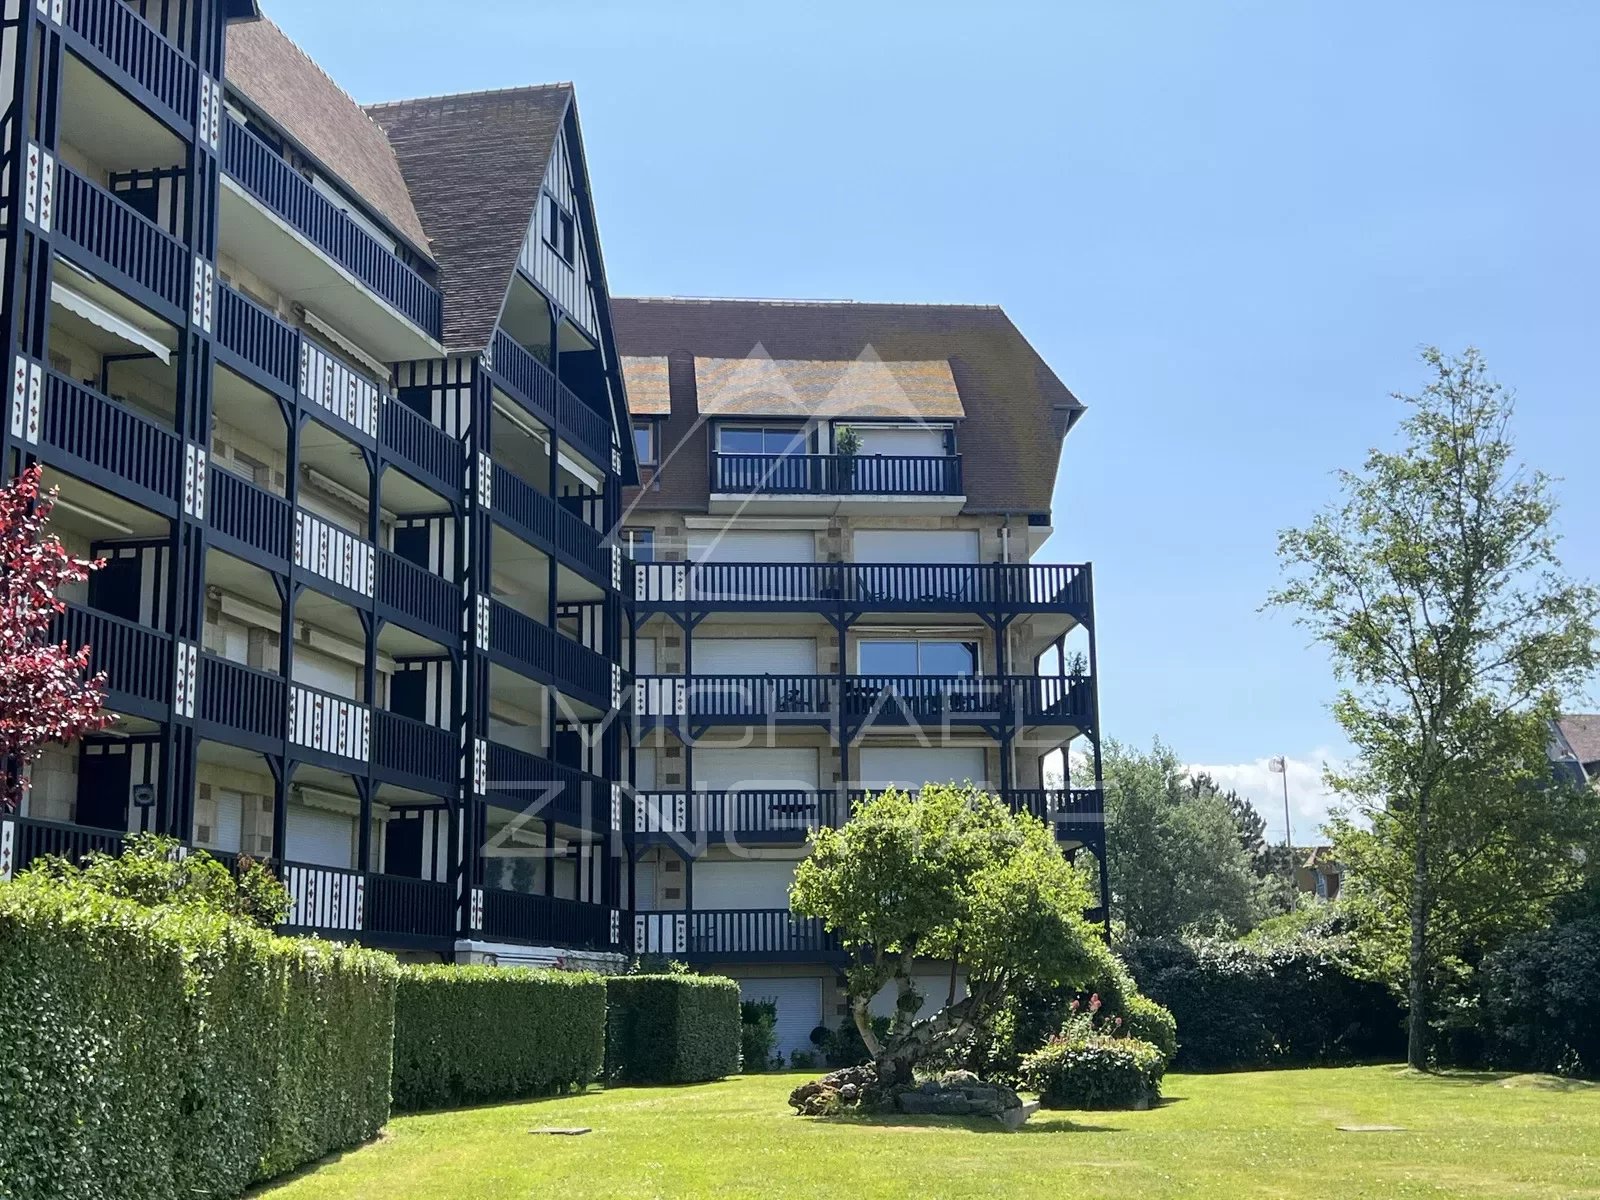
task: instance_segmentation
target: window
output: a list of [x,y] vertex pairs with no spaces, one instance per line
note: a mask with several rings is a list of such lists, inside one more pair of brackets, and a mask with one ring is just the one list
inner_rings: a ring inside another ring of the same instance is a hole
[[646,420],[635,420],[632,424],[632,429],[637,463],[642,466],[653,466],[657,464],[656,449],[656,427],[654,422]]
[[978,673],[979,656],[977,643],[972,642],[917,640],[861,641],[858,650],[858,669],[862,674],[881,675],[974,676]]
[[575,220],[553,196],[547,193],[545,197],[546,213],[544,236],[546,241],[567,264],[573,264],[575,254]]
[[760,426],[724,425],[719,427],[717,449],[723,454],[801,454],[806,452],[807,446],[806,432],[803,428],[790,426]]
[[646,528],[623,528],[622,533],[622,548],[634,561],[640,563],[653,562],[653,530]]

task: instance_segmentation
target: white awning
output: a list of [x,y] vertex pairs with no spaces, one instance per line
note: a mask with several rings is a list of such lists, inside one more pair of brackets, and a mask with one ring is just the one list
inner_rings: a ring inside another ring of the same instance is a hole
[[51,299],[56,304],[124,342],[150,354],[164,364],[170,364],[172,352],[151,334],[85,296],[55,280],[51,288]]

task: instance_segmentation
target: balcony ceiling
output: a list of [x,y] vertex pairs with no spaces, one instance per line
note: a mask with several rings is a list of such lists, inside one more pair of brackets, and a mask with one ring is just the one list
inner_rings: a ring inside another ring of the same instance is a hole
[[100,170],[118,171],[179,167],[184,161],[184,144],[161,123],[152,117],[81,60],[69,53],[65,57],[61,136],[61,143],[91,160],[90,177],[98,177]]
[[387,302],[378,297],[275,214],[263,207],[233,180],[224,175],[221,193],[220,249],[287,298],[306,307],[378,359],[387,362],[443,356],[443,348]]

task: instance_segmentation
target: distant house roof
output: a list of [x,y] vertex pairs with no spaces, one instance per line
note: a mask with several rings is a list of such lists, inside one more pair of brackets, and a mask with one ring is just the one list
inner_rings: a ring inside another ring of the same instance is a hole
[[884,361],[868,351],[856,360],[775,359],[756,354],[743,358],[695,357],[697,410],[708,415],[729,415],[846,418],[850,417],[916,421],[957,419],[966,416],[949,364],[945,359]]
[[233,23],[227,31],[225,72],[229,83],[325,168],[329,176],[344,183],[381,215],[397,233],[424,254],[429,253],[429,243],[393,151],[383,132],[350,96],[272,22],[264,18]]
[[1303,864],[1306,869],[1321,869],[1325,871],[1336,873],[1342,871],[1342,866],[1334,856],[1333,847],[1326,845],[1311,847]]
[[1568,753],[1582,766],[1586,775],[1594,775],[1600,768],[1600,714],[1563,714],[1556,720],[1556,731],[1560,743],[1556,747],[1557,757],[1564,757]]
[[499,319],[540,196],[549,159],[573,95],[570,84],[555,84],[376,104],[365,110],[387,135],[431,243],[439,269],[443,306],[444,345],[455,352],[486,348]]

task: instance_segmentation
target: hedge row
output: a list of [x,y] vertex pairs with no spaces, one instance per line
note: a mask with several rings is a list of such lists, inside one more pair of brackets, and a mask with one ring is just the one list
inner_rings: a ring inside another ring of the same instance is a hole
[[603,1068],[607,991],[599,975],[518,968],[439,966],[402,967],[396,1002],[394,1052],[394,1102],[397,1110],[407,1111],[552,1094],[589,1084]]
[[1141,990],[1175,1017],[1179,1044],[1174,1065],[1185,1070],[1391,1059],[1403,1050],[1402,1009],[1386,985],[1359,977],[1342,958],[1337,945],[1325,939],[1304,938],[1294,942],[1261,947],[1214,939],[1139,939],[1118,947]]
[[249,1185],[372,1137],[388,1118],[396,967],[389,956],[346,946],[279,938],[198,907],[153,909],[82,887],[25,879],[0,888],[0,1139],[0,1187],[35,1200],[167,1200],[171,1197],[232,1197]]
[[607,978],[606,1079],[630,1083],[684,1083],[719,1079],[740,1069],[741,1017],[739,985],[731,979],[688,975],[616,976]]

